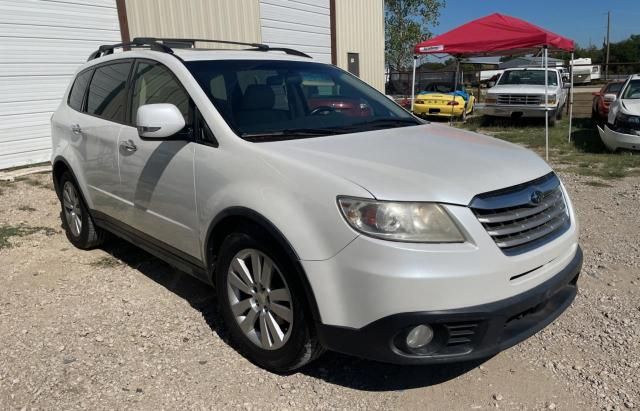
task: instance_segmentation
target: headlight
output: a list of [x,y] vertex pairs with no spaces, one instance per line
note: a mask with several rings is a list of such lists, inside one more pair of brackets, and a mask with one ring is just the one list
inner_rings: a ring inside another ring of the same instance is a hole
[[633,128],[637,128],[640,127],[640,116],[627,115],[619,111],[616,116],[616,125],[621,127],[624,126]]
[[493,96],[487,96],[485,99],[485,103],[488,104],[493,104],[497,103],[497,98]]
[[410,242],[441,243],[464,242],[465,238],[452,219],[443,207],[434,203],[416,203],[377,201],[373,200],[347,197],[338,197],[338,203],[339,207],[346,221],[356,230],[362,233],[373,237],[390,240]]
[[[554,95],[549,95],[548,98],[548,104],[551,105],[555,104],[556,102],[556,96]],[[542,96],[542,104],[544,104],[544,96]]]

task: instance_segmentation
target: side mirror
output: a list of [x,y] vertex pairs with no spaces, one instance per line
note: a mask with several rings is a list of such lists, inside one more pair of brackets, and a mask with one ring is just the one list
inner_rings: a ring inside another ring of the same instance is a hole
[[140,137],[145,138],[158,138],[158,139],[170,137],[174,135],[185,127],[185,121],[183,116],[176,106],[172,104],[162,103],[158,104],[148,104],[140,106],[137,111],[136,124]]
[[615,94],[608,93],[603,96],[605,101],[609,102],[613,102],[616,101],[617,97],[617,95]]
[[571,83],[563,83],[563,88],[568,89],[572,88],[571,87]]

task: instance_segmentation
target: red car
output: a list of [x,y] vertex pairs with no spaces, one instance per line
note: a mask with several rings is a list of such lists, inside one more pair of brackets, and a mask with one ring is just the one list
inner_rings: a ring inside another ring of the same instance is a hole
[[592,114],[592,118],[598,120],[602,120],[607,118],[610,104],[616,100],[616,95],[620,90],[624,82],[620,81],[616,81],[605,84],[598,92],[591,93],[593,94]]
[[353,117],[369,117],[373,114],[371,109],[366,102],[351,98],[339,96],[315,96],[308,98],[307,102],[310,110],[322,110],[333,111],[345,114],[346,116]]

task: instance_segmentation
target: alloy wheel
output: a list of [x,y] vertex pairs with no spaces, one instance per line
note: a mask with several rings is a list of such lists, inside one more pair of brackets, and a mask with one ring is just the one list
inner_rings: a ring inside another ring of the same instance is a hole
[[63,206],[66,222],[74,237],[79,237],[82,230],[82,216],[81,201],[74,184],[69,181],[66,181],[63,189]]
[[267,350],[276,350],[285,345],[291,334],[293,327],[293,308],[290,289],[283,275],[272,259],[257,249],[245,249],[237,253],[232,260],[227,275],[227,290],[230,307],[234,317],[241,330],[247,338],[260,348]]

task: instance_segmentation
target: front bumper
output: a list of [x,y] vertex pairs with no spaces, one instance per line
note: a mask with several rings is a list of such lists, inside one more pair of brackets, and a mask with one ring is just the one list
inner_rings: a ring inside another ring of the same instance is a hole
[[[522,341],[544,328],[570,306],[577,293],[577,283],[583,259],[582,250],[578,247],[572,259],[559,273],[535,287],[523,293],[500,301],[464,308],[448,310],[404,313],[384,317],[359,329],[335,326],[318,325],[318,335],[321,342],[328,349],[364,358],[399,364],[422,364],[463,361],[489,357]],[[402,344],[409,329],[420,324],[429,324],[435,331],[434,339],[421,354],[413,353]]]
[[[486,115],[498,117],[514,117],[537,118],[545,118],[545,108],[540,106],[522,105],[501,105],[485,104],[483,105],[478,105],[477,108],[480,113]],[[556,113],[557,107],[549,107],[549,117],[551,118]]]
[[604,145],[609,149],[613,151],[620,148],[632,150],[640,150],[640,135],[622,133],[613,130],[609,128],[609,125],[605,125],[604,129],[598,126],[598,131]]

